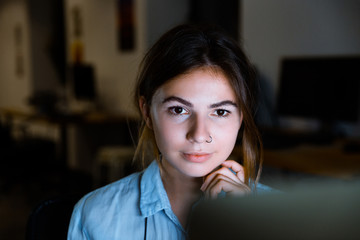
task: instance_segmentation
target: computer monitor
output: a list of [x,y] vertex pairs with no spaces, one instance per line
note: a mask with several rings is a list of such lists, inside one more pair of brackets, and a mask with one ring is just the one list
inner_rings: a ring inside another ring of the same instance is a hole
[[320,120],[320,122],[330,124],[341,122],[355,123],[359,121],[360,105],[360,56],[346,56],[342,57],[289,57],[282,59],[280,71],[280,80],[277,104],[277,112],[279,117],[295,117],[299,118]]
[[359,181],[340,183],[330,182],[305,184],[284,192],[270,193],[259,195],[253,195],[236,198],[226,198],[209,201],[202,201],[194,206],[189,225],[189,239],[235,239],[249,239],[253,240],[272,239],[305,239],[309,240],[350,239],[354,239],[359,238],[360,234],[359,222],[360,216],[360,188]]

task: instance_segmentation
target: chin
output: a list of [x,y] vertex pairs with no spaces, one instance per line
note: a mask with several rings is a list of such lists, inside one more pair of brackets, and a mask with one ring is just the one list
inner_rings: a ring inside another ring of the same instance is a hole
[[212,172],[215,167],[217,166],[213,167],[195,166],[193,167],[192,167],[186,171],[184,171],[184,174],[191,177],[203,177],[207,175]]

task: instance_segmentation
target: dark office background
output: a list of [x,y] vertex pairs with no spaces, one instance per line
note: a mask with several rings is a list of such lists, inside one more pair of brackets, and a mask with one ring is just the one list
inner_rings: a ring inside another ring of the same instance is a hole
[[[290,2],[286,0],[267,1],[243,0],[218,1],[214,0],[108,0],[104,1],[44,0],[1,0],[0,5],[0,213],[0,239],[24,239],[29,217],[36,206],[46,199],[62,196],[76,199],[85,193],[110,181],[108,168],[95,169],[101,151],[107,147],[120,146],[127,150],[133,146],[133,140],[136,136],[136,120],[130,95],[139,62],[144,53],[162,33],[171,27],[185,22],[218,24],[243,46],[257,70],[261,88],[257,118],[267,150],[291,149],[304,143],[316,144],[321,147],[332,145],[335,138],[352,138],[348,145],[344,145],[347,155],[357,154],[360,131],[360,119],[333,121],[322,128],[320,119],[297,118],[281,113],[277,102],[281,84],[282,61],[289,59],[360,57],[360,3],[355,0],[341,1],[335,0]],[[324,180],[338,182],[336,178],[320,176],[303,171],[296,172],[272,166],[264,166],[264,182],[270,184],[280,180],[292,186],[305,182]],[[126,26],[117,23],[120,4],[130,4],[131,13]],[[122,37],[120,33],[132,28],[127,44],[121,46]],[[93,113],[90,124],[84,123],[81,117],[88,112]],[[120,174],[128,174],[137,168],[127,164]],[[29,110],[34,111],[36,115],[21,115]],[[334,85],[340,85],[345,81],[339,80]],[[318,135],[317,129],[327,130]],[[106,177],[99,179],[96,173]],[[302,133],[294,136],[293,131]],[[272,186],[282,188],[278,183]]]

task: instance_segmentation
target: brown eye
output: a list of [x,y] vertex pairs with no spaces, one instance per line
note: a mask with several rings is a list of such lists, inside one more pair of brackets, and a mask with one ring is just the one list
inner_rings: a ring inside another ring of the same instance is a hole
[[180,114],[183,112],[183,108],[181,107],[175,107],[173,111],[175,112],[173,113]]
[[169,112],[175,115],[187,115],[188,113],[188,111],[182,107],[176,106],[175,107],[171,107],[169,108]]
[[215,111],[215,115],[219,117],[225,117],[229,115],[231,113],[227,110],[221,109],[219,109]]
[[217,115],[222,116],[226,113],[225,110],[217,110]]

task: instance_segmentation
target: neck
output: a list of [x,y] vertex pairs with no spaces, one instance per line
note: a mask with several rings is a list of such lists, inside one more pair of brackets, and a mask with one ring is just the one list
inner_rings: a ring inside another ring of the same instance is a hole
[[176,171],[172,171],[168,168],[161,167],[161,176],[165,190],[166,190],[172,209],[175,214],[184,228],[186,227],[187,219],[190,213],[192,205],[200,198],[201,194],[200,188],[202,184],[202,178],[192,177],[187,176]]
[[201,187],[203,181],[201,177],[191,177],[183,175],[177,174],[171,174],[165,170],[161,170],[161,177],[166,191],[169,197],[176,197],[176,199],[195,197],[196,199],[200,197],[201,193],[200,187]]

